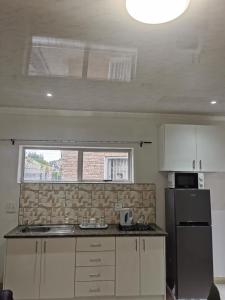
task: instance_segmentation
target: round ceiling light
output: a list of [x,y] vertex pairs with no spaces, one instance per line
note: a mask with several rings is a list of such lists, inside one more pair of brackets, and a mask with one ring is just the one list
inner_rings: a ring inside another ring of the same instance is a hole
[[168,22],[175,19],[185,12],[189,5],[191,0],[126,0],[126,8],[129,14],[135,19],[143,23],[152,24],[159,24]]

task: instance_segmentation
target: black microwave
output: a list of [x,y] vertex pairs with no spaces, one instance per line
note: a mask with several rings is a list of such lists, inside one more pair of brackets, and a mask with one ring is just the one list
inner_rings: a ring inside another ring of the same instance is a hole
[[194,173],[174,172],[169,172],[168,175],[168,186],[169,188],[192,189],[204,189],[204,174],[202,173]]

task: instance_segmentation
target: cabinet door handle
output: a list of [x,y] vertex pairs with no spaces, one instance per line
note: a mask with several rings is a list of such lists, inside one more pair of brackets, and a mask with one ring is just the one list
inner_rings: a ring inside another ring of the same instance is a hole
[[89,274],[89,277],[100,277],[102,275],[99,273],[95,273],[97,274]]
[[192,165],[192,166],[195,171],[195,160],[193,160]]
[[44,247],[43,251],[44,249],[44,253],[46,253],[47,243],[45,239],[44,244],[43,249]]
[[101,258],[97,258],[95,259],[90,259],[90,262],[101,262]]
[[90,244],[90,247],[101,247],[102,246],[101,243],[94,243]]
[[[46,255],[44,255],[43,258],[43,281],[45,284],[46,276]],[[46,254],[47,245],[47,241],[45,240],[44,239],[43,249],[43,253]]]
[[145,253],[145,239],[143,239],[143,250]]
[[35,246],[35,252],[37,255],[38,249],[38,241],[36,239]]
[[35,283],[36,279],[36,273],[37,261],[38,247],[38,242],[36,239],[35,244],[35,254],[34,269],[33,280]]
[[138,250],[138,241],[139,240],[135,239],[135,245],[136,253]]
[[199,163],[199,169],[202,170],[202,160],[200,160]]
[[92,293],[97,293],[101,291],[100,288],[92,289],[90,287],[89,292]]

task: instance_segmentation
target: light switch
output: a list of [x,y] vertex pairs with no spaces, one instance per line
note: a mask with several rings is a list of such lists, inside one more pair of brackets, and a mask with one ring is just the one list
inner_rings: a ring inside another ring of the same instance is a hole
[[114,206],[116,212],[117,211],[118,211],[122,209],[122,202],[118,202],[116,203],[115,204],[115,208]]

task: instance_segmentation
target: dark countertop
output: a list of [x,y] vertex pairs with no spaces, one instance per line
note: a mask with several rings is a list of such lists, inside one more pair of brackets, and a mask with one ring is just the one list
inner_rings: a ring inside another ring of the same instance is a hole
[[[65,237],[83,237],[114,236],[166,236],[167,234],[166,232],[157,225],[155,224],[151,224],[151,226],[153,230],[135,231],[124,231],[120,230],[118,225],[111,225],[106,229],[80,229],[78,225],[75,225],[74,230],[73,232],[21,232],[20,230],[21,226],[18,226],[13,229],[4,236],[6,238],[42,238]],[[51,227],[51,225],[47,226]],[[60,227],[60,225],[57,226]]]

